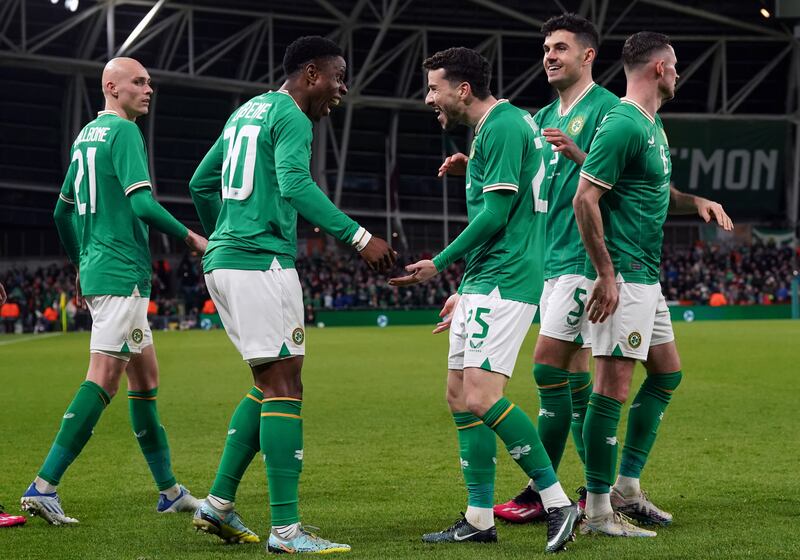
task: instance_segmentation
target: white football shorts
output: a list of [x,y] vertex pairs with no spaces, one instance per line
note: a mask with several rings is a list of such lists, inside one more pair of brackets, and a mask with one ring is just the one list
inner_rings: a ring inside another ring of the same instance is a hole
[[448,369],[459,370],[471,367],[480,368],[511,377],[521,345],[531,325],[537,309],[536,305],[499,298],[499,290],[495,291],[488,295],[476,294],[462,294],[454,312],[450,328],[449,342]]
[[305,338],[302,290],[296,270],[277,267],[263,271],[216,269],[205,275],[207,288],[216,307],[228,336],[244,359],[252,366],[305,354]]
[[153,344],[152,333],[147,320],[147,309],[149,298],[137,296],[94,295],[84,297],[93,320],[90,343],[90,352],[106,354],[126,361],[130,360],[130,354],[140,354],[143,348]]
[[592,340],[592,356],[622,356],[645,361],[650,347],[674,341],[674,335],[669,311],[659,283],[650,285],[636,283],[618,282],[619,302],[616,311],[602,323],[589,323]]
[[555,339],[577,344],[581,344],[583,348],[591,347],[591,340],[585,308],[591,288],[592,282],[582,275],[568,274],[546,280],[544,284],[540,305],[540,329],[539,334]]

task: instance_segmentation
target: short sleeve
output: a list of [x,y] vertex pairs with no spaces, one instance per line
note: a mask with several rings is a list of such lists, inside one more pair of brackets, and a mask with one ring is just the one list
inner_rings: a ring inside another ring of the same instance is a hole
[[526,142],[526,139],[519,126],[494,126],[489,130],[484,130],[483,135],[482,155],[484,166],[483,192],[489,192],[499,190],[506,190],[519,191],[519,186],[522,157]]
[[593,140],[579,175],[597,186],[606,189],[612,189],[629,162],[641,149],[641,140],[639,130],[634,121],[627,116],[619,113],[609,113],[601,124],[598,131]]
[[111,147],[111,157],[116,175],[126,195],[130,195],[134,191],[140,188],[150,188],[151,184],[144,141],[141,132],[136,124],[132,122],[123,122],[118,128]]

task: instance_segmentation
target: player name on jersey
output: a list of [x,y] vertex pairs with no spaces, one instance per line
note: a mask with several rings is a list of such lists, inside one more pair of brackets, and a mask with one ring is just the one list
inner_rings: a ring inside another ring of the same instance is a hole
[[73,144],[75,145],[86,142],[106,142],[106,136],[111,127],[85,127],[80,133]]

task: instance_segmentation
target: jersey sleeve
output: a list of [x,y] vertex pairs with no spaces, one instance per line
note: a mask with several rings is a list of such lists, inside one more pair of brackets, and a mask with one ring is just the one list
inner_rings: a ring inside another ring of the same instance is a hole
[[74,204],[75,202],[74,183],[77,165],[76,160],[73,159],[68,167],[66,175],[59,194],[59,199],[68,204]]
[[127,196],[138,188],[150,188],[151,184],[144,142],[141,132],[136,124],[132,122],[123,122],[118,128],[111,147],[111,155],[115,173]]
[[593,140],[579,175],[597,186],[609,190],[616,184],[627,164],[641,148],[641,139],[638,127],[629,117],[618,113],[609,113],[601,125]]
[[220,136],[202,160],[192,177],[189,184],[191,196],[195,205],[200,220],[207,235],[213,233],[222,206],[221,193],[221,180],[223,160],[223,154],[222,145],[224,137]]
[[344,243],[353,244],[360,229],[359,225],[336,207],[320,189],[312,179],[309,168],[311,153],[312,129],[307,117],[298,111],[293,111],[276,123],[272,130],[275,152],[276,175],[281,195],[306,219]]
[[483,192],[489,192],[499,190],[511,190],[517,192],[519,188],[521,164],[525,142],[525,138],[518,128],[514,126],[495,126],[491,130],[487,130],[483,139],[482,154],[484,162],[484,171]]

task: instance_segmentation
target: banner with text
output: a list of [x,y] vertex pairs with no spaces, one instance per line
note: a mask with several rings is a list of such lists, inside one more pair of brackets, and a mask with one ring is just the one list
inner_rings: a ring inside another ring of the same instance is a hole
[[789,132],[789,123],[773,120],[678,119],[664,115],[664,124],[670,146],[673,167],[672,180],[678,190],[719,201],[734,219],[766,219],[785,215],[785,197]]

